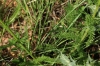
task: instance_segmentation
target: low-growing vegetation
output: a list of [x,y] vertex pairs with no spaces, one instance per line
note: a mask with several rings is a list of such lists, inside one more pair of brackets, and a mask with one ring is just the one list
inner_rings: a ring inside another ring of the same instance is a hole
[[99,66],[100,64],[100,0],[1,0],[0,3],[0,66]]

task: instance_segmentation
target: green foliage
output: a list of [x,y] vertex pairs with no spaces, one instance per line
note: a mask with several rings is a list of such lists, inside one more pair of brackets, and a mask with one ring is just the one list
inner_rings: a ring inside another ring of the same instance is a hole
[[60,55],[60,60],[63,64],[65,66],[76,66],[76,62],[71,58],[70,59],[66,56],[63,54]]
[[[11,62],[19,66],[33,66],[31,65],[38,66],[59,66],[57,65],[64,66],[95,66],[96,62],[92,59],[91,58],[91,54],[90,57],[85,49],[92,45],[99,44],[100,42],[100,30],[99,5],[100,5],[99,0],[81,0],[82,1],[77,0],[74,3],[69,1],[66,3],[68,4],[62,5],[63,4],[67,2],[60,1],[58,2],[56,0],[35,0],[37,1],[32,0],[32,2],[29,1],[31,0],[16,0],[18,4],[15,9],[13,13],[6,21],[1,18],[3,16],[0,16],[0,28],[1,26],[3,31],[4,28],[4,32],[6,31],[10,32],[9,33],[12,37],[12,39],[9,39],[9,43],[8,44],[4,46],[0,46],[0,50],[4,49],[8,47],[15,46],[11,51],[18,50],[20,51],[20,53],[17,57],[19,58],[15,58],[11,60]],[[25,13],[23,19],[25,19],[27,25],[29,21],[29,25],[31,25],[27,27],[24,25],[24,29],[25,29],[24,33],[19,32],[12,30],[11,29],[9,26],[14,23],[19,16],[17,15],[24,15],[22,14],[21,13],[21,9],[24,10]],[[53,11],[53,8],[55,4],[57,5],[59,2],[62,3],[61,5],[63,9],[62,10],[64,9],[64,14],[61,15],[61,18],[57,19],[59,20],[55,20],[52,18],[57,18],[55,11]],[[30,31],[31,30],[32,31],[32,35],[30,41],[29,38],[28,27],[30,27],[31,26]],[[86,12],[85,9],[89,9],[90,11],[90,13]],[[20,54],[24,53],[24,57]],[[99,64],[99,60],[97,64],[98,66]],[[83,4],[86,2],[86,5]],[[1,8],[2,8],[1,6],[0,10],[1,12]],[[4,33],[2,32],[0,32],[0,33]],[[34,47],[33,49],[31,48]],[[98,3],[96,2],[98,1]],[[10,64],[9,62],[8,64]],[[1,28],[0,29],[1,31]]]
[[[35,64],[39,64],[39,63],[47,63],[48,65],[52,64],[54,62],[55,58],[51,58],[47,56],[43,56],[43,55],[41,57],[36,58],[35,62],[34,62]],[[37,62],[37,61],[39,61]],[[38,63],[38,62],[40,62]]]

